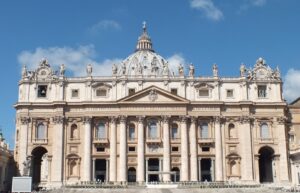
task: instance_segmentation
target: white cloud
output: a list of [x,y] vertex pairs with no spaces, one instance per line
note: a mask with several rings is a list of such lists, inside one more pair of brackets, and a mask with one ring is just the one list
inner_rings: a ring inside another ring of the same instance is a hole
[[290,68],[284,77],[283,93],[285,98],[286,99],[290,102],[291,102],[297,98],[300,97],[300,70],[297,70],[292,68],[291,70]]
[[175,73],[173,74],[178,74],[178,68],[181,63],[184,67],[186,63],[186,61],[182,55],[180,54],[175,54],[165,59],[168,61],[170,71],[173,72]]
[[262,6],[266,4],[267,0],[249,0],[252,5],[257,6]]
[[205,16],[210,19],[215,21],[219,21],[220,20],[224,17],[222,11],[215,6],[212,0],[191,0],[190,5],[193,8],[204,12]]
[[120,30],[122,28],[120,24],[117,21],[113,20],[102,20],[92,26],[88,30],[90,33],[95,34],[99,32],[99,31],[112,29],[115,30]]
[[267,0],[244,0],[244,3],[241,5],[239,11],[238,9],[238,13],[241,13],[247,10],[252,7],[263,7],[267,2]]
[[28,69],[35,69],[38,65],[42,58],[47,58],[52,68],[57,69],[61,64],[65,64],[67,70],[72,72],[74,76],[86,76],[86,64],[92,64],[93,68],[93,75],[99,75],[106,76],[111,75],[111,70],[112,64],[120,62],[122,60],[117,58],[113,59],[107,59],[101,62],[95,61],[96,53],[95,49],[93,45],[87,45],[85,46],[80,46],[76,48],[68,47],[55,47],[43,48],[39,47],[34,51],[23,51],[18,55],[18,59],[19,63],[23,65],[23,64],[27,65]]

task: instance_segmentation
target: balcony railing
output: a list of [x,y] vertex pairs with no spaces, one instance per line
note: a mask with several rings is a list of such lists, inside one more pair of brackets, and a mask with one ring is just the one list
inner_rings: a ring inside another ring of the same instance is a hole
[[47,144],[48,143],[48,139],[33,139],[33,144]]
[[130,143],[136,143],[137,142],[137,138],[130,137],[129,136],[127,140],[129,144]]
[[198,143],[214,143],[215,141],[215,139],[213,138],[198,138]]
[[171,142],[178,142],[179,143],[181,139],[179,138],[181,137],[171,137]]
[[147,137],[146,142],[149,143],[160,143],[161,141],[162,140],[158,137]]
[[100,137],[95,137],[93,140],[94,145],[95,143],[100,144],[98,143],[102,144],[105,144],[109,142],[107,137],[102,137],[104,138]]
[[258,138],[258,142],[261,143],[275,143],[273,142],[277,139],[273,138]]

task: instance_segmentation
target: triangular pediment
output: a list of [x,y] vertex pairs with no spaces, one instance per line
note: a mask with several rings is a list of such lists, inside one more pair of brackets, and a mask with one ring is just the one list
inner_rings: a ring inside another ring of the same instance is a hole
[[149,87],[144,89],[130,96],[125,97],[119,100],[118,101],[119,104],[131,104],[129,103],[136,104],[145,104],[149,103],[154,104],[188,104],[189,102],[190,101],[177,95],[171,93],[163,89],[159,88],[155,86],[151,86]]

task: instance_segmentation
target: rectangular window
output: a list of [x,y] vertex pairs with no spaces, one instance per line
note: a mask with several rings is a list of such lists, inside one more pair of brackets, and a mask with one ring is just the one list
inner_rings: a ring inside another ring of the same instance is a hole
[[258,98],[266,98],[267,96],[267,91],[266,93],[267,88],[266,90],[266,85],[259,85],[258,88]]
[[208,147],[202,147],[202,152],[209,152],[210,150],[210,148]]
[[136,150],[134,146],[129,146],[128,149],[129,152],[135,152]]
[[97,89],[96,92],[96,96],[100,97],[104,97],[107,96],[107,90],[105,89]]
[[172,88],[171,91],[172,94],[177,95],[177,89],[176,88]]
[[228,89],[227,91],[226,89],[226,97],[229,98],[233,98],[234,97],[233,94],[233,90],[232,89]]
[[79,90],[77,89],[72,89],[71,93],[72,92],[71,94],[73,99],[74,98],[80,97],[79,96]]
[[105,148],[103,147],[97,147],[96,150],[98,152],[105,152]]
[[178,152],[179,150],[180,149],[176,146],[172,147],[171,151],[172,149],[172,152]]
[[209,95],[209,90],[207,89],[201,89],[203,90],[199,90],[199,96],[202,97],[208,97]]
[[130,96],[134,94],[135,94],[135,89],[134,88],[130,88],[128,91],[129,96]]
[[45,85],[39,85],[38,88],[38,96],[39,98],[43,98],[47,97],[47,86]]

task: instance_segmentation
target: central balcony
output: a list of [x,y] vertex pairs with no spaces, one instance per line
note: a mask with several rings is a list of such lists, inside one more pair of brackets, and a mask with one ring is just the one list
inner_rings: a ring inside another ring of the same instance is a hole
[[158,137],[147,137],[146,139],[146,143],[151,144],[157,144],[161,143],[161,139]]
[[213,144],[215,141],[215,139],[213,138],[198,138],[198,143],[201,144]]
[[93,139],[93,144],[108,144],[109,142],[109,141],[107,137],[103,138],[97,137]]

